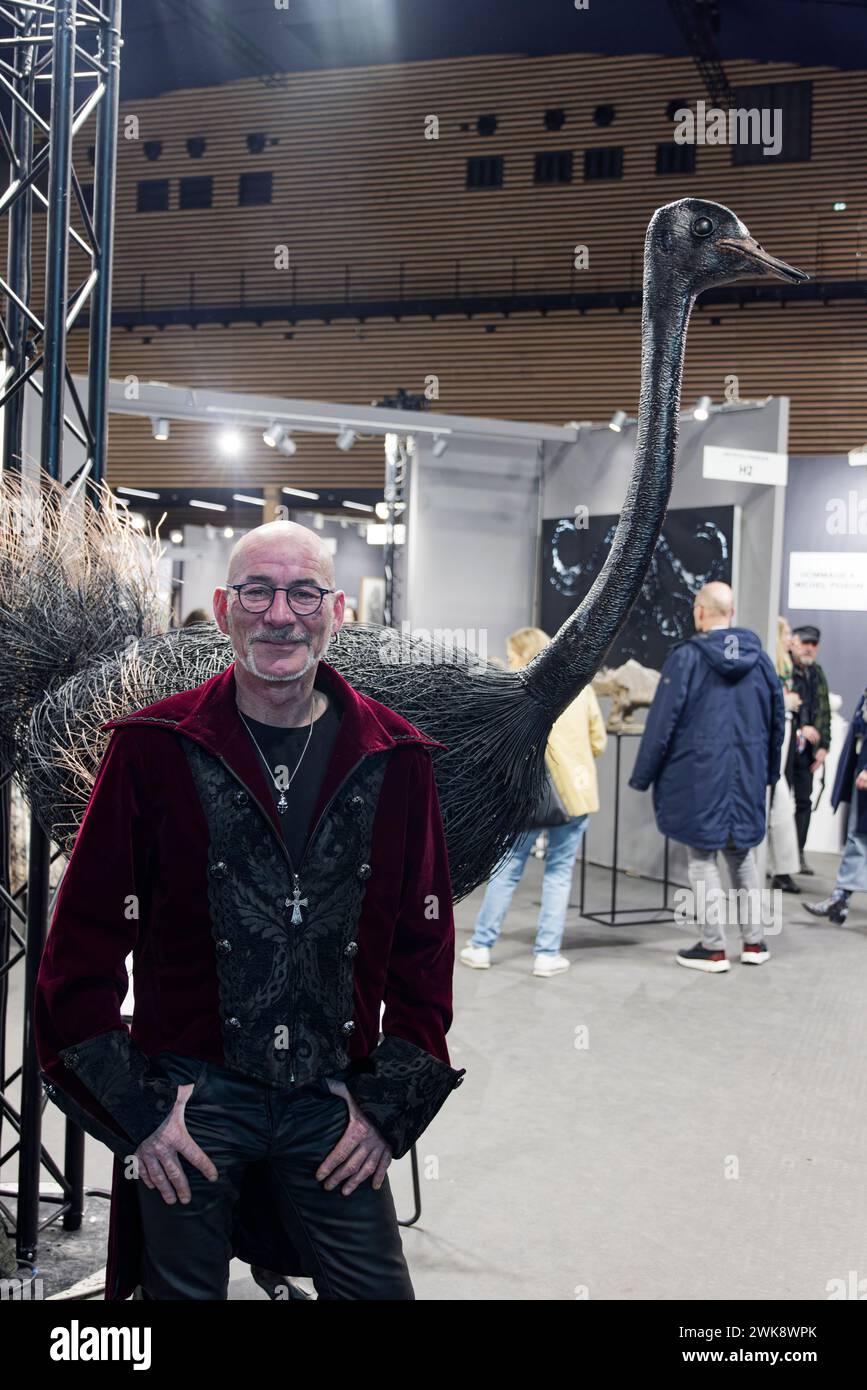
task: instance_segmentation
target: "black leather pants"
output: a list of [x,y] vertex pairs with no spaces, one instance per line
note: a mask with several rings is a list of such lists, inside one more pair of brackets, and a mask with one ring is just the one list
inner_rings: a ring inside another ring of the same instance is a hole
[[328,1191],[314,1173],[341,1137],[348,1122],[348,1105],[321,1082],[297,1092],[280,1091],[216,1064],[163,1051],[157,1061],[175,1083],[196,1082],[183,1117],[189,1133],[215,1164],[220,1180],[211,1182],[186,1160],[181,1159],[191,1190],[191,1202],[166,1204],[159,1192],[137,1181],[144,1245],[141,1279],[142,1297],[159,1300],[225,1300],[227,1296],[234,1215],[247,1165],[266,1160],[274,1196],[274,1215],[303,1259],[320,1299],[414,1300],[388,1179],[375,1191],[368,1177],[347,1197],[338,1186]]

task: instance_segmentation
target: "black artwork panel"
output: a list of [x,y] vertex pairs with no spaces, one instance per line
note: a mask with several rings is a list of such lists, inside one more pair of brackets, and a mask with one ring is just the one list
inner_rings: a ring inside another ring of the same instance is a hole
[[[734,507],[681,508],[669,511],[644,584],[625,626],[605,659],[610,667],[632,658],[658,671],[672,647],[695,632],[692,614],[693,596],[703,584],[718,579],[731,584]],[[552,636],[574,611],[589,590],[606,560],[619,518],[615,515],[588,518],[585,526],[573,517],[543,521],[541,627]]]

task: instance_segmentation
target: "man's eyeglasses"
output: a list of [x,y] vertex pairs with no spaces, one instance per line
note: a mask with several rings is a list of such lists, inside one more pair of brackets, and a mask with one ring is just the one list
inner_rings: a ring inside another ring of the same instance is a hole
[[263,613],[269,610],[277,592],[285,592],[288,605],[295,614],[301,616],[310,616],[318,611],[326,594],[336,593],[336,590],[310,584],[299,583],[287,588],[271,586],[260,582],[249,582],[241,584],[226,585],[226,591],[233,590],[237,592],[240,603],[245,610],[252,613]]

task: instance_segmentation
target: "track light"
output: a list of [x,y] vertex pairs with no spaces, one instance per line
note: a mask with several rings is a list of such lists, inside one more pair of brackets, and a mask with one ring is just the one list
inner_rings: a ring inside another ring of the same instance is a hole
[[152,433],[154,440],[163,442],[169,439],[170,428],[168,419],[159,417],[161,418],[153,418],[151,422],[152,428]]
[[449,445],[448,439],[442,436],[434,436],[432,447],[432,452],[433,456],[439,458],[445,453]]
[[228,539],[233,538],[234,534],[234,528],[226,526],[223,530],[222,534],[224,538]]
[[339,449],[345,452],[351,449],[356,440],[357,436],[355,431],[347,427],[339,431],[336,438],[336,444]]
[[867,465],[867,442],[859,448],[856,448],[848,452],[848,461],[850,466],[863,466]]
[[175,529],[170,532],[170,539],[173,544],[181,544],[184,538],[183,531],[178,529]]
[[701,395],[698,399],[694,412],[694,418],[698,421],[705,421],[709,418],[710,408],[712,404],[712,397],[705,395]]
[[263,442],[269,447],[276,448],[286,432],[284,427],[279,425],[271,424],[263,431]]
[[609,423],[609,428],[615,432],[621,432],[623,426],[627,421],[628,418],[626,412],[621,409],[617,409],[613,414]]
[[295,441],[289,433],[284,431],[283,436],[277,446],[279,452],[285,456],[290,457],[294,456],[297,451],[297,445]]

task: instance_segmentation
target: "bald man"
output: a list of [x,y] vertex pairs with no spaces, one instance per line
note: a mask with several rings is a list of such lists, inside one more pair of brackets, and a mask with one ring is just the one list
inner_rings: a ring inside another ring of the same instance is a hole
[[[733,626],[734,604],[731,587],[718,581],[705,585],[695,596],[693,608],[696,635],[675,647],[665,661],[629,785],[642,792],[652,784],[654,808],[660,833],[685,844],[692,897],[691,920],[701,926],[701,941],[676,953],[678,964],[711,974],[729,970],[724,928],[727,920],[736,920],[742,937],[740,962],[753,965],[765,963],[771,955],[763,936],[759,877],[754,852],[765,836],[767,790],[778,778],[786,715],[779,679],[755,632]],[[736,893],[723,894],[717,859],[721,851]]]
[[[437,743],[392,710],[355,690],[323,656],[344,622],[345,594],[336,587],[332,555],[317,533],[294,523],[273,521],[242,536],[230,555],[226,582],[213,593],[214,616],[234,652],[234,661],[210,681],[102,726],[112,733],[58,897],[36,991],[34,1028],[49,1098],[116,1154],[105,1297],[220,1301],[227,1298],[230,1258],[238,1254],[273,1298],[301,1296],[285,1276],[308,1274],[321,1299],[413,1299],[387,1176],[389,1164],[409,1151],[464,1074],[450,1065],[445,1036],[451,1022],[454,933],[450,878],[432,759]],[[135,1009],[130,1033],[120,1018],[127,954],[134,953]]]

